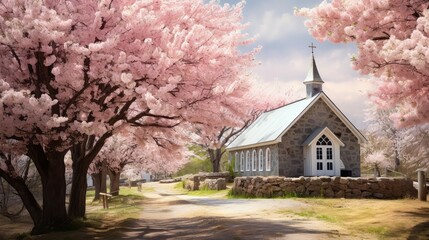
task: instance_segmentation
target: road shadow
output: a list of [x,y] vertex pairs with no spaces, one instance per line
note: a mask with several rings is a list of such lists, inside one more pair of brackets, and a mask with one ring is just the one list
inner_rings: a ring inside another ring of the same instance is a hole
[[422,222],[414,226],[411,230],[411,232],[407,239],[412,240],[429,239],[429,208],[425,207],[421,208],[420,208],[415,212],[404,212],[402,213],[408,214],[412,216],[419,217],[425,219],[428,221]]
[[231,239],[235,240],[242,239],[295,239],[294,235],[302,239],[318,239],[322,236],[339,237],[337,230],[331,231],[314,230],[298,226],[303,220],[280,220],[250,219],[235,219],[219,217],[195,217],[193,218],[182,218],[163,220],[127,219],[114,226],[110,226],[107,228],[86,228],[79,231],[48,234],[44,236],[40,236],[34,239],[56,239],[60,240],[81,239],[154,239],[158,240],[175,239]]

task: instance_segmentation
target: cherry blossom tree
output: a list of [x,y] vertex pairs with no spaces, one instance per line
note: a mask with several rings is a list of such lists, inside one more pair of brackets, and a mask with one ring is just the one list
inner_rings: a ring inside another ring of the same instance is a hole
[[429,151],[427,147],[429,143],[429,124],[425,124],[407,127],[398,128],[389,117],[397,111],[396,109],[385,110],[377,109],[374,105],[366,110],[366,117],[368,124],[368,130],[367,134],[368,142],[363,147],[362,153],[364,162],[368,162],[367,158],[372,155],[371,165],[377,168],[382,165],[385,167],[389,167],[410,177],[415,175],[415,170],[421,168],[429,167]]
[[381,172],[380,170],[381,168],[385,168],[389,166],[389,163],[386,158],[384,153],[379,151],[377,151],[368,155],[365,160],[365,163],[372,166],[374,169],[374,177],[379,177],[381,176]]
[[254,121],[261,114],[266,111],[285,104],[287,101],[287,95],[265,96],[259,92],[260,90],[251,89],[250,82],[240,82],[240,84],[235,87],[236,97],[225,98],[223,104],[219,106],[222,110],[219,116],[224,121],[219,125],[198,125],[196,134],[200,137],[196,141],[206,150],[212,164],[212,172],[220,172],[220,164],[222,157],[226,151],[226,146],[230,143]]
[[319,6],[311,9],[305,8],[297,10],[298,14],[307,17],[306,25],[313,36],[320,40],[327,40],[337,43],[357,43],[358,53],[352,60],[355,67],[360,73],[371,76],[379,81],[378,89],[371,95],[380,108],[387,109],[397,105],[400,110],[391,116],[397,125],[403,127],[429,123],[429,58],[428,43],[429,3],[425,0],[365,0],[361,1],[345,0],[323,1]]
[[425,124],[412,127],[405,130],[403,139],[404,147],[403,153],[402,155],[403,159],[404,171],[408,176],[415,176],[416,169],[429,169],[429,124]]
[[[206,3],[202,0],[120,1],[41,0],[37,1],[3,1],[0,7],[0,104],[0,151],[4,154],[26,154],[32,159],[41,177],[43,189],[43,209],[36,201],[30,201],[26,206],[33,218],[35,225],[32,233],[38,233],[67,224],[68,217],[83,217],[85,213],[86,175],[89,166],[108,138],[126,126],[161,130],[172,128],[186,122],[214,123],[222,121],[204,110],[209,109],[227,96],[228,86],[245,77],[245,69],[252,64],[255,51],[242,54],[237,48],[250,42],[241,31],[245,26],[240,23],[242,6],[220,6],[214,2]],[[73,178],[68,215],[65,208],[64,156],[70,149],[72,153]],[[25,189],[19,193],[23,200],[32,198],[24,183],[13,177],[13,172],[6,159],[0,158],[0,172],[14,188]]]
[[394,163],[390,165],[392,165],[395,171],[399,171],[401,164],[402,152],[404,147],[404,143],[403,139],[405,135],[405,129],[397,128],[394,123],[389,117],[394,113],[395,113],[395,109],[384,110],[382,109],[378,109],[374,106],[367,109],[366,116],[367,121],[369,124],[368,128],[370,132],[385,139],[389,151],[386,149],[386,152],[392,152],[392,158],[394,159]]
[[176,127],[166,134],[166,131],[161,132],[151,131],[149,135],[148,129],[140,129],[136,132],[134,132],[134,136],[138,145],[138,151],[133,152],[133,157],[137,160],[128,165],[130,171],[139,172],[146,172],[155,175],[167,176],[178,171],[182,166],[188,162],[188,158],[192,153],[188,150],[187,145],[191,140],[191,133],[196,126],[193,124],[182,124],[181,126]]
[[137,150],[137,144],[133,142],[126,138],[119,135],[114,135],[106,141],[103,147],[97,155],[95,159],[91,164],[88,172],[92,177],[94,183],[95,189],[95,195],[94,200],[99,200],[99,192],[106,192],[106,176],[108,175],[110,179],[110,193],[113,195],[119,195],[119,186],[120,174],[125,166],[133,161],[133,154],[134,150]]
[[119,195],[119,190],[120,176],[126,166],[129,166],[127,171],[132,171],[139,175],[141,171],[153,172],[155,173],[160,172],[167,174],[177,171],[180,166],[184,164],[184,158],[186,160],[187,152],[184,148],[187,137],[176,128],[166,135],[166,131],[161,132],[145,129],[126,129],[129,131],[123,131],[119,134],[113,136],[108,139],[90,166],[88,172],[94,180],[95,194],[94,200],[99,200],[99,192],[106,192],[106,180],[108,175],[110,180],[110,194],[115,195]]

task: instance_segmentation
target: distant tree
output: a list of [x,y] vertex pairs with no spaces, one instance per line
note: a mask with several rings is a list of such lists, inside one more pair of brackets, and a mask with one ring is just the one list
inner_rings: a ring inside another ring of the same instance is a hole
[[402,156],[403,158],[403,169],[406,174],[411,177],[415,177],[415,171],[418,169],[429,169],[429,124],[422,125],[416,126],[406,129],[404,133],[403,142],[404,143]]
[[212,170],[212,163],[208,155],[207,149],[198,144],[195,144],[188,147],[191,154],[188,158],[190,160],[186,163],[180,168],[175,173],[176,176],[180,176],[188,174],[195,174],[201,172],[211,172]]
[[125,166],[137,160],[133,156],[135,151],[138,151],[138,147],[136,143],[132,138],[119,135],[114,135],[108,139],[90,166],[88,172],[91,176],[93,180],[95,189],[95,195],[94,200],[99,200],[99,192],[106,192],[106,184],[107,176],[109,176],[110,182],[110,193],[115,196],[119,194],[119,187],[120,175]]
[[[380,162],[385,162],[384,167],[392,167],[393,169],[409,176],[413,176],[415,174],[415,170],[419,168],[429,167],[429,150],[427,146],[429,146],[429,124],[425,124],[401,128],[397,127],[389,117],[392,113],[394,114],[396,109],[385,110],[377,109],[375,107],[371,107],[367,110],[366,119],[367,117],[368,126],[367,137],[368,141],[363,147],[362,155],[365,163],[368,157],[372,155],[372,162],[374,162],[378,159],[384,159]],[[383,158],[379,157],[383,154]]]
[[[22,179],[33,193],[35,193],[38,198],[40,194],[40,179],[34,166],[31,161],[31,159],[24,155],[20,156],[2,156],[9,158],[8,163],[13,165],[13,167],[16,171],[16,178]],[[0,173],[0,215],[13,219],[21,214],[25,210],[25,206],[22,202],[17,191],[12,187],[8,183],[4,178],[3,180]]]
[[[8,169],[9,173],[5,175],[4,171],[0,171],[1,194],[3,198],[0,204],[0,214],[10,217],[20,213],[22,209],[15,213],[11,213],[9,210],[9,206],[8,201],[14,193],[9,187],[9,186],[13,188],[19,196],[28,195],[29,197],[25,198],[21,198],[23,206],[29,213],[32,220],[36,224],[40,221],[41,215],[40,217],[41,210],[37,202],[35,195],[31,192],[30,187],[33,191],[35,190],[34,185],[27,183],[31,177],[29,177],[30,172],[31,160],[28,156],[22,155],[6,154],[0,152],[0,163],[1,167]],[[32,174],[35,179],[36,185],[40,185],[40,180],[34,170]],[[6,185],[3,180],[7,181]],[[14,206],[18,203],[14,202]],[[31,209],[32,206],[36,209]]]
[[393,166],[395,171],[399,171],[401,164],[402,153],[404,146],[404,141],[403,141],[405,129],[397,128],[394,123],[389,117],[395,112],[395,109],[386,110],[377,109],[373,107],[367,110],[367,120],[369,124],[369,131],[378,136],[382,136],[388,143],[389,151],[390,152],[394,153],[389,155],[393,156],[394,162]]
[[374,169],[374,177],[380,177],[381,175],[381,168],[385,168],[389,166],[390,165],[388,160],[386,158],[384,153],[382,152],[376,151],[378,152],[374,152],[368,155],[367,156],[365,160],[365,164],[367,164],[373,167]]
[[219,172],[222,158],[225,154],[227,145],[233,141],[237,137],[255,120],[264,112],[284,104],[287,102],[287,96],[277,95],[265,96],[250,89],[250,82],[241,81],[228,92],[234,93],[235,96],[230,98],[225,98],[221,105],[217,105],[221,110],[218,116],[223,121],[218,124],[209,124],[211,125],[198,124],[196,135],[200,137],[195,141],[205,149],[212,164],[212,172]]
[[331,1],[324,1],[318,6],[311,9],[304,8],[297,10],[298,14],[307,17],[306,25],[313,36],[320,40],[329,40],[335,43],[356,43],[358,48],[358,54],[352,59],[354,66],[360,73],[374,77],[379,83],[377,91],[371,95],[380,108],[385,109],[397,106],[398,111],[391,115],[396,124],[403,127],[419,125],[429,123],[429,43],[429,13],[427,0],[388,0],[384,1],[376,0],[357,1],[353,0],[333,0]]

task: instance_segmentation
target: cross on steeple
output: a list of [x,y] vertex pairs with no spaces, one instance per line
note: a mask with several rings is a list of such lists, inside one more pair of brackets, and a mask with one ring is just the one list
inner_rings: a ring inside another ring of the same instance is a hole
[[313,44],[312,42],[310,46],[307,47],[311,48],[312,55],[314,55],[314,48],[315,48],[317,47],[313,45]]
[[306,86],[307,98],[310,98],[317,95],[318,93],[322,92],[322,84],[324,83],[319,74],[314,57],[314,48],[316,48],[312,42],[310,46],[307,46],[312,49],[311,64],[309,71],[305,80],[304,79],[304,83]]

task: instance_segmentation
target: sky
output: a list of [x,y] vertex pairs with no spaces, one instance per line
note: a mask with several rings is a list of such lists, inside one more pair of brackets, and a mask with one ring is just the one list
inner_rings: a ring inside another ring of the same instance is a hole
[[[312,37],[304,25],[305,18],[293,15],[294,8],[313,7],[322,2],[321,0],[247,0],[243,10],[244,17],[243,22],[249,24],[246,32],[251,36],[257,36],[256,41],[242,50],[246,51],[261,45],[262,48],[256,59],[260,64],[251,70],[256,88],[261,89],[270,95],[287,95],[287,100],[293,100],[305,97],[305,87],[303,83],[310,66],[311,50],[308,46],[313,42],[316,47],[315,52],[315,58],[318,69],[324,83],[323,90],[357,128],[363,129],[366,125],[364,118],[364,111],[368,101],[367,92],[373,88],[371,83],[353,69],[350,58],[357,52],[355,44],[335,44],[328,42],[320,42]],[[240,0],[219,0],[220,4],[230,4],[235,5]]]

